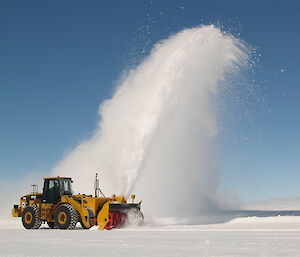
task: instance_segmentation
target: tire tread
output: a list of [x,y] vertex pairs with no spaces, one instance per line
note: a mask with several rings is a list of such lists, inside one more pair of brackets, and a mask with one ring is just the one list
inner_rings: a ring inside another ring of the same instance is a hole
[[[72,205],[65,203],[67,204],[64,204],[60,205],[58,209],[56,210],[59,210],[59,208],[64,207],[68,209],[70,216],[70,221],[69,225],[64,229],[71,230],[75,228],[77,223],[79,219],[79,216],[77,211]],[[57,227],[59,228],[59,226],[57,223],[56,226]]]
[[[26,229],[39,229],[42,224],[43,220],[39,218],[39,211],[36,205],[29,205],[31,206],[27,206],[24,210],[23,213],[28,211],[28,209],[31,209],[33,212],[34,225],[31,227],[26,227],[23,222],[23,225]],[[22,220],[23,221],[23,217]]]

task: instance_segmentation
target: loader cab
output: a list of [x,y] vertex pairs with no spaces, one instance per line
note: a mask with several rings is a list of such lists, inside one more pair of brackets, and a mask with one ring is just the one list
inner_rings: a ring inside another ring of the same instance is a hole
[[71,187],[72,180],[71,178],[55,177],[53,178],[44,178],[43,198],[44,198],[45,202],[50,203],[54,203],[54,204],[58,203],[61,199],[62,194],[63,195],[71,195],[73,194],[72,189],[72,185]]

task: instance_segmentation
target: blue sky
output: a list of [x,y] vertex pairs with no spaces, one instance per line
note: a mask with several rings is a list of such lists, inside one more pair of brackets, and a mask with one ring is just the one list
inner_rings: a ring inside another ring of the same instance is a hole
[[247,200],[271,198],[300,196],[300,134],[299,102],[300,90],[299,84],[300,50],[299,18],[300,5],[298,1],[175,1],[73,1],[20,1],[9,0],[0,2],[0,179],[21,177],[32,171],[48,171],[61,159],[64,153],[92,134],[98,121],[97,110],[100,102],[110,96],[123,69],[133,66],[146,55],[154,43],[184,28],[211,23],[217,24],[246,41],[250,45],[259,49],[260,56],[256,70],[249,75],[257,87],[257,94],[249,102],[238,118],[238,122],[224,133],[220,150],[222,156],[223,186],[238,191],[242,198]]

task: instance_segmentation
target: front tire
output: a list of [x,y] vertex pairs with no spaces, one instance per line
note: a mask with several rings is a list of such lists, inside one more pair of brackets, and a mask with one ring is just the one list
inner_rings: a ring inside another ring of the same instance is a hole
[[59,206],[55,213],[54,218],[54,222],[56,227],[60,229],[74,229],[78,221],[78,214],[75,208],[72,206],[68,204],[61,204],[63,205]]
[[27,206],[24,210],[22,214],[22,220],[23,226],[27,229],[37,229],[42,225],[42,221],[39,217],[38,207],[37,209],[37,207],[33,205],[34,206]]

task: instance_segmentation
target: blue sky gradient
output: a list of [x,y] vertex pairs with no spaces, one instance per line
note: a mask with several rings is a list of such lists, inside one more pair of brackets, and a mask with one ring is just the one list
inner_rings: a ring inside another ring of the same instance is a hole
[[139,0],[125,1],[35,1],[31,0],[25,1],[6,0],[0,2],[0,179],[21,177],[33,171],[47,172],[62,158],[63,154],[91,135],[96,127],[98,119],[97,112],[99,103],[111,95],[120,75],[124,69],[134,66],[145,56],[156,42],[184,28],[213,23],[246,41],[251,46],[257,48],[260,56],[255,69],[249,76],[253,81],[257,91],[240,115],[236,124],[228,127],[222,135],[220,151],[222,157],[220,161],[223,174],[222,185],[238,192],[245,200],[300,196],[300,135],[299,101],[300,93],[299,80],[300,54],[299,47],[300,1],[178,1],[143,1]]

